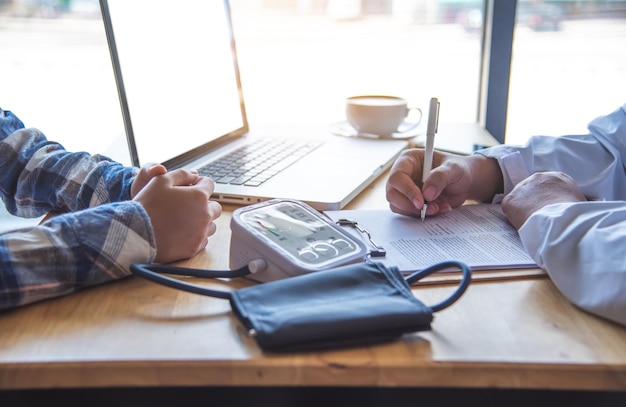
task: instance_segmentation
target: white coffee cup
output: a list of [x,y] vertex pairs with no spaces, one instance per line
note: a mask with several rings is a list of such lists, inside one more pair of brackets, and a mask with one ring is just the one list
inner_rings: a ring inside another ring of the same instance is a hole
[[[359,95],[346,98],[346,117],[349,124],[360,134],[373,135],[383,138],[388,138],[392,137],[394,133],[402,133],[407,132],[415,128],[420,124],[422,117],[422,112],[420,108],[413,106],[409,106],[407,100],[399,96],[383,95]],[[414,110],[420,113],[417,121],[406,122],[409,113]]]

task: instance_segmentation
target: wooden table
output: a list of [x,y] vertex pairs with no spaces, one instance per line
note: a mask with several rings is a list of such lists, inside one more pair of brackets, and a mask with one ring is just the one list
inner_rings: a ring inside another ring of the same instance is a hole
[[[563,297],[547,277],[494,282],[474,282],[458,303],[436,315],[431,331],[412,334],[392,343],[341,350],[290,354],[264,354],[246,334],[232,315],[228,301],[181,292],[134,277],[89,289],[63,298],[47,301],[0,314],[0,389],[84,388],[182,386],[328,386],[409,388],[498,388],[507,389],[626,390],[626,328],[579,310]],[[217,269],[228,268],[230,206],[224,206],[224,214],[219,218],[218,233],[212,237],[207,250],[181,265]],[[384,197],[385,173],[376,183],[364,191],[347,209],[362,208],[379,209],[388,207]],[[434,303],[450,293],[454,285],[415,287],[415,295],[426,303]],[[209,283],[235,288],[250,284],[244,280],[234,283]]]

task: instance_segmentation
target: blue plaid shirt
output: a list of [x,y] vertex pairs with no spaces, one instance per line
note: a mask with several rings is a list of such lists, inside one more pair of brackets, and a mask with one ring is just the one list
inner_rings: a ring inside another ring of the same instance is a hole
[[0,195],[9,213],[23,217],[37,217],[52,212],[63,213],[36,227],[0,234],[0,309],[6,309],[49,298],[65,295],[83,288],[128,276],[130,263],[152,261],[156,253],[156,245],[148,215],[140,204],[130,200],[130,188],[138,169],[126,167],[103,156],[84,153],[68,153],[59,143],[50,142],[38,129],[25,129],[23,124],[12,112],[0,110]]

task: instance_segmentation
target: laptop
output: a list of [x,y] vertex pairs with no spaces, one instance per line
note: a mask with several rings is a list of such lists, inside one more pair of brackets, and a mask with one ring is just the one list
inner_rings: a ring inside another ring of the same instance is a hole
[[[304,126],[282,126],[281,134],[251,131],[247,118],[228,1],[206,0],[100,0],[101,9],[115,76],[132,163],[136,166],[152,163],[162,163],[170,170],[178,168],[199,169],[203,175],[211,176],[216,184],[212,199],[222,203],[245,205],[276,198],[288,198],[300,200],[321,211],[341,209],[389,167],[408,143],[401,140],[372,140],[334,136],[323,126],[312,132]],[[234,160],[235,164],[253,153],[265,153],[273,142],[279,143],[278,148],[287,160],[274,163],[269,174],[256,174],[225,175],[210,164],[216,160],[241,148],[247,149]]]

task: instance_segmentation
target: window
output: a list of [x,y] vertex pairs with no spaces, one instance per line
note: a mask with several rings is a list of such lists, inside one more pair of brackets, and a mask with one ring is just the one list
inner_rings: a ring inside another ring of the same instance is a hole
[[268,122],[331,122],[343,120],[345,97],[358,94],[400,94],[424,108],[431,97],[436,96],[442,101],[442,120],[457,122],[474,122],[477,113],[481,44],[478,31],[460,23],[469,11],[482,8],[479,1],[366,1],[337,0],[321,1],[259,1],[231,0],[233,18],[244,91],[251,123]]
[[626,1],[570,1],[518,2],[517,19],[514,35],[507,122],[505,141],[510,144],[523,144],[530,136],[541,134],[545,135],[586,134],[588,123],[594,118],[611,112],[626,102],[626,56],[623,46],[626,42]]
[[[0,71],[5,79],[2,83],[2,107],[15,112],[26,125],[40,128],[50,139],[61,142],[69,149],[110,154],[115,158],[124,162],[130,162],[124,151],[114,147],[125,147],[124,132],[112,70],[97,1],[88,3],[77,1],[75,8],[52,7],[53,1],[38,2],[34,1],[15,0],[0,7],[0,50],[3,56],[0,62]],[[92,4],[88,9],[85,4]]]

